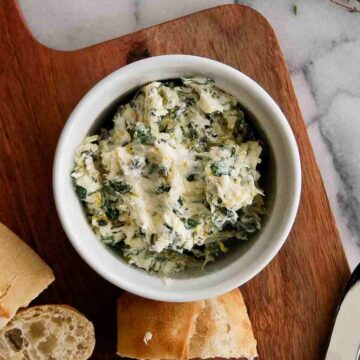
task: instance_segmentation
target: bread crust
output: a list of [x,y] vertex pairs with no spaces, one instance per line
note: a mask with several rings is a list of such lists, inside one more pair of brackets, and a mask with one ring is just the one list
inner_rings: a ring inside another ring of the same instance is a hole
[[[123,357],[154,360],[167,359],[210,358],[218,357],[227,358],[238,358],[243,357],[251,360],[257,356],[256,343],[252,330],[245,303],[239,288],[213,299],[190,303],[169,303],[150,300],[126,293],[118,299],[118,355]],[[151,332],[152,338],[147,345],[144,341],[145,332]]]
[[215,357],[232,358],[237,358],[242,357],[248,359],[253,359],[257,356],[256,341],[254,337],[246,306],[242,294],[238,288],[232,291],[213,299],[206,300],[204,309],[198,316],[194,332],[190,340],[190,358],[211,358]]
[[[188,359],[189,353],[189,340],[192,324],[202,307],[202,303],[198,302],[179,303],[161,302],[142,298],[125,292],[118,300],[118,341],[117,354],[124,357],[153,360],[160,359]],[[144,341],[144,337],[147,332],[151,333],[152,336],[147,345]]]
[[16,235],[4,225],[0,223],[0,329],[6,325],[16,313],[19,308],[26,306],[54,281],[54,274],[48,265],[24,242]]

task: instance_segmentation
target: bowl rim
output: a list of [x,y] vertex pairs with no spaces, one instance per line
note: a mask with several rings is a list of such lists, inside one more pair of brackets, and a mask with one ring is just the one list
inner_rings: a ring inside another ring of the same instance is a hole
[[[300,201],[301,189],[301,166],[299,153],[295,137],[285,116],[272,98],[262,87],[249,77],[240,71],[223,63],[203,57],[188,55],[173,54],[156,56],[134,62],[114,71],[95,84],[81,99],[71,113],[66,122],[59,138],[55,153],[53,167],[53,191],[56,209],[63,228],[70,242],[77,252],[86,263],[101,276],[113,284],[125,290],[140,296],[157,300],[177,302],[201,300],[219,295],[238,287],[251,279],[264,269],[280,250],[287,238],[294,223]],[[163,291],[155,289],[141,287],[123,280],[122,278],[106,271],[96,262],[86,257],[83,251],[82,241],[77,242],[73,230],[67,226],[64,200],[59,192],[62,170],[60,166],[62,156],[66,148],[66,143],[72,130],[72,126],[82,109],[98,92],[102,92],[111,83],[126,72],[133,71],[137,68],[148,64],[153,65],[163,61],[172,62],[191,61],[221,67],[220,71],[232,73],[242,88],[247,87],[256,93],[273,111],[289,145],[289,154],[293,167],[293,178],[294,184],[292,202],[286,223],[279,234],[277,241],[263,253],[263,257],[259,265],[234,278],[227,279],[221,283],[214,284],[191,293],[170,288],[174,291]]]

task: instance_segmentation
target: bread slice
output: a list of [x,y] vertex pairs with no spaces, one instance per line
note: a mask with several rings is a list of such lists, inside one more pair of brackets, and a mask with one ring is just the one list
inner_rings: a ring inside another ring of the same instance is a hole
[[14,316],[20,307],[25,307],[47,287],[51,283],[54,281],[54,276],[52,271],[28,245],[12,232],[7,227],[0,223],[0,330]]
[[226,358],[240,358],[253,359],[257,356],[256,343],[252,330],[246,307],[240,290],[236,289],[219,297],[205,301],[205,306],[198,316],[190,337],[189,354],[189,358],[198,358],[205,359],[217,357]]
[[178,303],[160,302],[142,298],[128,293],[126,293],[118,299],[118,341],[117,354],[123,357],[143,359],[188,359],[189,353],[189,341],[192,323],[202,307],[201,303],[192,302],[184,303]]
[[228,358],[240,358],[253,359],[257,356],[256,343],[252,330],[246,307],[240,290],[236,289],[217,298],[204,301],[189,303],[170,303],[153,301],[125,293],[118,300],[118,355],[131,358],[155,360],[166,359],[211,358],[215,357]]
[[60,305],[45,305],[31,307],[20,311],[0,332],[0,360],[84,360],[89,358],[93,351],[95,344],[94,328],[92,323],[76,310],[68,306]]

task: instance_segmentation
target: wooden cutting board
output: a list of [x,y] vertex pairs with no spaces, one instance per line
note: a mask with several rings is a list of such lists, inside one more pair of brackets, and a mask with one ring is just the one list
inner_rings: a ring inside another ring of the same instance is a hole
[[66,52],[52,50],[38,43],[32,36],[26,26],[14,0],[1,0],[0,5],[0,220],[11,228],[27,242],[53,267],[57,280],[49,289],[38,298],[37,303],[69,303],[85,313],[96,324],[97,344],[93,359],[115,359],[116,337],[116,298],[122,291],[101,278],[84,263],[71,246],[62,229],[55,210],[52,191],[52,165],[56,144],[66,119],[82,96],[97,82],[105,76],[128,63],[144,57],[165,54],[192,54],[215,59],[237,68],[251,77],[269,92],[284,112],[296,136],[302,161],[303,183],[301,202],[295,225],[284,247],[266,269],[241,288],[247,303],[258,345],[260,359],[317,359],[323,355],[330,332],[336,307],[343,287],[349,275],[349,270],[304,123],[279,43],[273,30],[265,18],[250,8],[238,5],[227,5],[208,10],[81,50]]

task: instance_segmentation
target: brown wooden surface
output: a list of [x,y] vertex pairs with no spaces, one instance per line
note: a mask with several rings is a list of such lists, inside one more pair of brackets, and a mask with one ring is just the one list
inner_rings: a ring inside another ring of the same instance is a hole
[[327,342],[335,309],[349,272],[337,231],[285,63],[275,35],[267,21],[255,11],[239,5],[224,6],[205,11],[104,43],[77,51],[61,52],[49,49],[36,42],[25,26],[14,0],[0,0],[0,219],[26,241],[53,267],[57,280],[49,289],[38,298],[37,303],[69,303],[85,313],[96,324],[97,344],[93,359],[115,359],[116,337],[115,309],[116,299],[121,291],[101,278],[84,263],[71,246],[61,227],[54,206],[51,181],[53,157],[57,141],[66,119],[78,101],[92,86],[106,75],[132,61],[145,56],[176,53],[200,55],[221,61],[241,70],[259,83],[270,93],[286,115],[296,136],[301,154],[303,174],[303,187],[300,207],[295,225],[286,244],[266,269],[242,288],[252,322],[261,359],[317,359],[322,356]]

